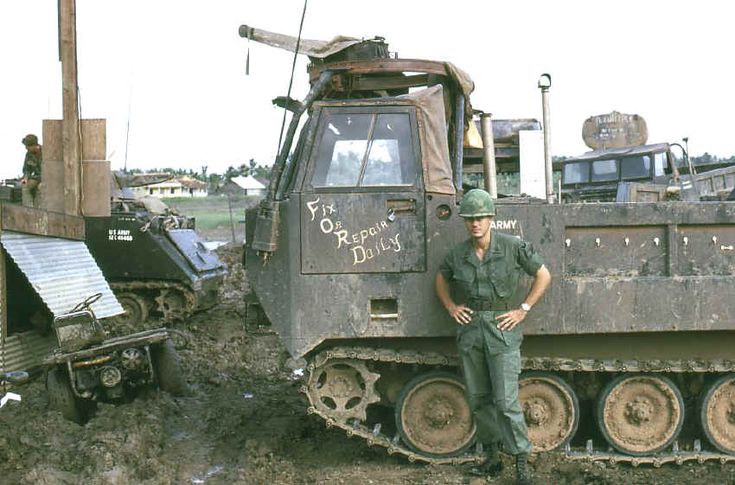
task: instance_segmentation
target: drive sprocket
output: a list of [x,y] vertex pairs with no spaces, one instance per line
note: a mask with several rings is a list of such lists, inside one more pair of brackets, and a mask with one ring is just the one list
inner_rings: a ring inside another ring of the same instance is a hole
[[337,359],[316,367],[311,370],[305,391],[312,405],[319,412],[330,417],[336,421],[345,422],[349,419],[354,418],[362,421],[366,420],[366,410],[369,405],[380,400],[380,398],[375,389],[375,383],[380,375],[369,370],[363,361],[349,359]]
[[160,294],[155,299],[157,306],[157,310],[162,314],[164,321],[171,322],[185,318],[189,312],[187,302],[186,295],[177,289],[173,288],[167,288],[161,290]]

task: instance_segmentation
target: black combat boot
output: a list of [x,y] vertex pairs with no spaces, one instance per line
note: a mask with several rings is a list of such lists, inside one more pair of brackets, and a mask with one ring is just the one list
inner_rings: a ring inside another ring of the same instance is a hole
[[516,463],[517,485],[532,485],[532,481],[531,470],[528,463],[528,454],[523,453],[516,455]]
[[470,468],[470,473],[475,476],[494,477],[499,476],[503,468],[503,464],[500,457],[497,444],[485,445],[485,450],[486,460],[481,465]]

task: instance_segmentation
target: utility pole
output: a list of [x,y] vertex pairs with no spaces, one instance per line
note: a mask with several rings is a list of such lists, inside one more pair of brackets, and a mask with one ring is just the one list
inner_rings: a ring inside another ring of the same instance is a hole
[[60,54],[62,66],[62,102],[63,110],[62,133],[62,141],[64,176],[64,213],[74,215],[81,215],[81,148],[80,125],[78,101],[77,62],[76,37],[76,0],[59,0],[59,18]]

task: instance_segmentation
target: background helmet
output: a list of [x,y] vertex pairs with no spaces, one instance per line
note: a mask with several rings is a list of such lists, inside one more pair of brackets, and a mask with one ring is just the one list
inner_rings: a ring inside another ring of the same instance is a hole
[[459,215],[462,217],[472,217],[495,216],[495,209],[493,200],[489,193],[481,189],[472,189],[465,194],[461,202]]
[[32,134],[28,134],[22,139],[22,143],[27,147],[31,146],[38,145],[38,139],[36,135]]

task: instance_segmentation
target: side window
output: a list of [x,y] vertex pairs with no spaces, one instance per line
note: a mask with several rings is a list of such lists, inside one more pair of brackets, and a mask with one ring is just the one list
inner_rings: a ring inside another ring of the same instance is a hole
[[666,153],[665,152],[659,153],[654,154],[654,176],[662,176],[666,174],[667,164],[667,160]]
[[617,170],[617,160],[611,159],[613,160],[599,160],[592,162],[591,173],[591,181],[595,182],[598,181],[610,181],[618,179]]
[[409,113],[385,113],[381,114],[363,113],[351,114],[329,113],[324,117],[321,137],[316,151],[315,170],[312,180],[312,187],[360,187],[383,186],[411,186],[415,183],[417,174]]
[[650,177],[651,160],[649,155],[642,155],[644,156],[627,157],[620,160],[621,168],[621,177],[623,180],[630,179]]
[[565,163],[563,170],[563,184],[585,183],[589,181],[589,164],[586,162]]

